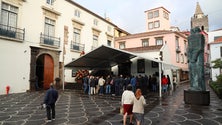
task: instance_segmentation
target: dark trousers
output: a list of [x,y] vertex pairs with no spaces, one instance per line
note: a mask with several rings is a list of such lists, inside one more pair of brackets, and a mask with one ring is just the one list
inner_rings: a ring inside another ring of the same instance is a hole
[[55,119],[55,104],[51,104],[46,106],[47,118],[48,120]]

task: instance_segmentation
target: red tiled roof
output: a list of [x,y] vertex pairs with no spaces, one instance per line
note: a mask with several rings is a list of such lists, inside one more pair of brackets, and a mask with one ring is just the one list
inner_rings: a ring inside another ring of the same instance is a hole
[[222,37],[217,38],[214,42],[214,43],[218,43],[222,42]]

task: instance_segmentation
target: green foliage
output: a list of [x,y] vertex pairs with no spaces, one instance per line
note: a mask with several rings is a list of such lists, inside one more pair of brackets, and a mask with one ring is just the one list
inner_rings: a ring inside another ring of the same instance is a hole
[[210,83],[210,86],[218,96],[221,100],[222,98],[222,84],[217,82],[214,82]]
[[219,57],[219,59],[217,59],[211,62],[214,63],[213,67],[211,68],[222,68],[222,61]]
[[222,74],[221,74],[217,76],[217,83],[222,85]]
[[[211,62],[215,64],[211,67],[213,68],[218,68],[222,69],[222,60],[219,58]],[[217,76],[217,83],[218,83],[222,84],[222,74],[221,74]]]

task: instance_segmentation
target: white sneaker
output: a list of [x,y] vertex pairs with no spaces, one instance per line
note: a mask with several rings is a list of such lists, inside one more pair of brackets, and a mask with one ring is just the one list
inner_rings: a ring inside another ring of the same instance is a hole
[[55,119],[56,118],[52,119],[54,122]]
[[52,122],[52,120],[46,120],[47,124],[49,122]]

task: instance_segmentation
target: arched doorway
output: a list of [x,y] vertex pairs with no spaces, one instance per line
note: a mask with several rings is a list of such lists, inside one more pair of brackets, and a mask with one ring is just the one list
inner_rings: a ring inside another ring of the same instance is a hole
[[51,56],[47,54],[44,54],[39,56],[36,62],[36,75],[38,78],[38,84],[39,88],[44,89],[48,89],[50,87],[50,83],[52,83],[54,79],[54,62]]

